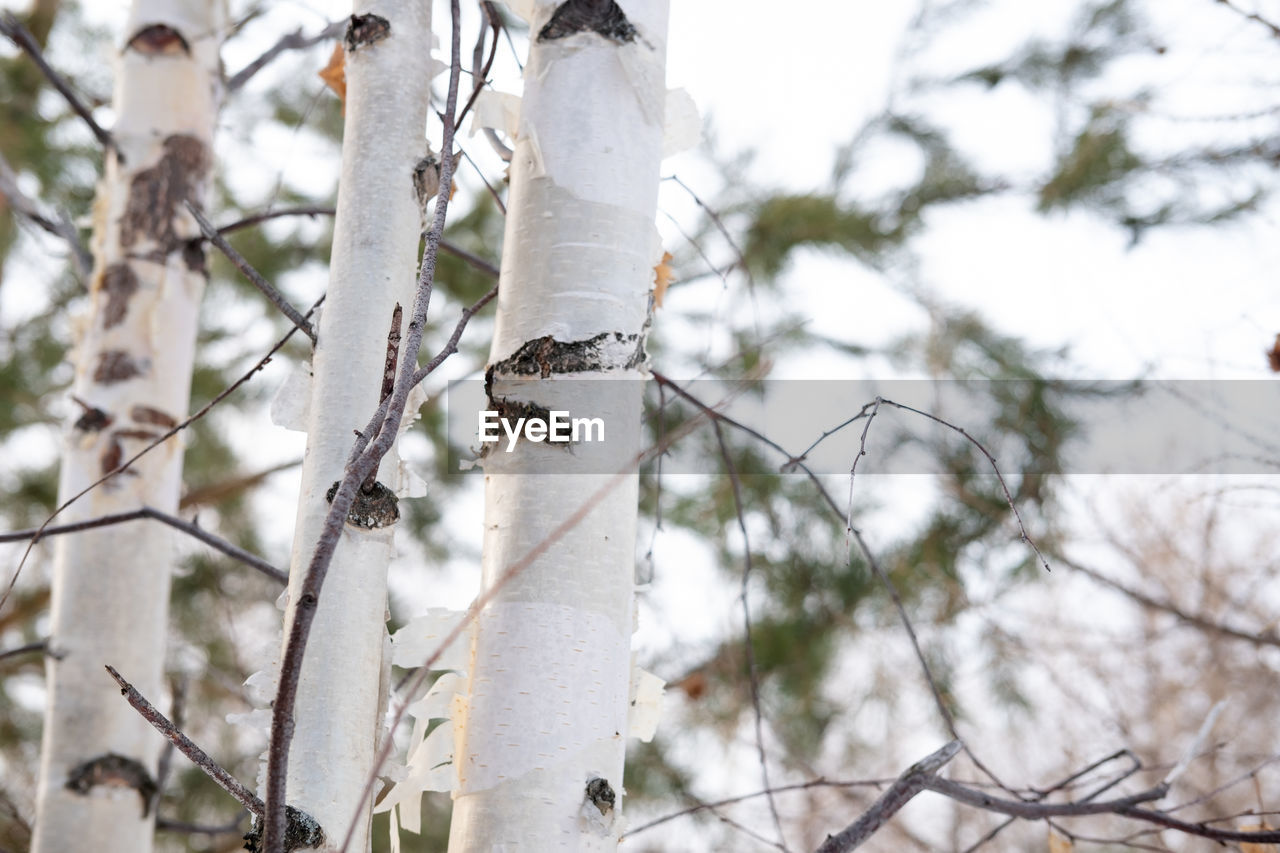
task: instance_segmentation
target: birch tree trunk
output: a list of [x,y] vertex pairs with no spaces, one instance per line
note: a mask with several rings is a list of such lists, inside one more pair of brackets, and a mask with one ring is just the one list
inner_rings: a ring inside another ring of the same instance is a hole
[[[486,494],[482,585],[501,589],[477,620],[456,761],[459,777],[450,836],[450,853],[501,850],[603,850],[617,848],[628,704],[637,492],[634,462],[639,445],[645,336],[657,243],[654,221],[662,143],[667,5],[663,0],[611,3],[571,0],[562,4],[538,2],[531,18],[531,45],[511,177],[496,327],[489,368],[489,408],[508,418],[551,410],[604,419],[605,443],[566,445],[522,440],[508,453],[505,441],[485,456]],[[518,574],[505,578],[510,567],[548,540],[551,545]],[[593,498],[589,514],[566,532],[564,523]]]
[[[363,429],[381,400],[393,309],[400,303],[407,314],[412,303],[423,214],[414,175],[425,155],[431,44],[429,0],[367,0],[357,3],[345,41],[346,92],[342,166],[328,291],[318,330],[306,420],[308,435],[293,551],[284,637],[288,638],[300,587],[329,507],[327,491],[342,478],[355,431]],[[393,449],[381,462],[376,489],[362,489],[331,562],[310,637],[299,684],[287,785],[289,803],[315,817],[327,835],[325,850],[337,850],[356,813],[355,849],[367,848],[371,803],[360,803],[360,792],[372,765],[378,734],[385,636],[387,568],[394,554],[395,498],[388,496],[400,483],[399,461]],[[379,507],[360,509],[365,499]]]
[[[197,227],[182,203],[203,200],[212,161],[212,136],[221,95],[220,46],[226,24],[223,3],[206,0],[134,0],[117,66],[114,141],[95,207],[94,267],[88,316],[76,331],[74,395],[84,404],[67,437],[60,477],[60,501],[77,493],[187,415],[199,303],[207,275]],[[173,547],[171,530],[158,524],[109,527],[56,540],[51,616],[48,691],[33,851],[44,853],[96,850],[129,853],[152,850],[154,774],[162,740],[121,698],[103,664],[112,664],[147,696],[161,696]],[[182,471],[182,441],[176,436],[125,471],[79,500],[59,518],[68,522],[149,505],[171,513],[177,511]]]

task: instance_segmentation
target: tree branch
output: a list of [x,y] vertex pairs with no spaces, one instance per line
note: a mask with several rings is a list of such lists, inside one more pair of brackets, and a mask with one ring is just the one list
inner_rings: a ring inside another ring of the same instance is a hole
[[958,740],[953,740],[906,770],[876,801],[858,820],[836,835],[827,837],[816,853],[845,853],[858,847],[918,793],[925,788],[928,782],[937,778],[935,774],[961,751],[962,743]]
[[6,13],[0,17],[0,32],[27,54],[50,83],[64,98],[72,109],[87,125],[95,137],[105,149],[117,150],[113,137],[96,122],[91,112],[62,76],[51,67],[44,58],[40,47],[33,37],[12,13]]
[[284,36],[271,47],[226,81],[226,93],[232,93],[243,87],[248,81],[278,56],[287,50],[303,50],[326,40],[334,38],[343,32],[348,20],[344,19],[331,23],[319,33],[309,37],[303,36],[301,28]]
[[31,540],[32,546],[44,537],[78,532],[141,519],[153,519],[184,533],[247,565],[281,584],[287,583],[287,574],[261,558],[201,528],[193,522],[188,522],[151,507],[142,507],[136,510],[112,514],[69,524],[36,528],[0,534],[0,543]]
[[291,305],[277,289],[268,282],[226,241],[212,224],[192,203],[188,201],[184,204],[197,222],[204,237],[223,253],[232,264],[276,307],[315,343],[318,337],[307,319]]
[[121,688],[121,693],[135,710],[215,782],[248,810],[260,817],[263,813],[263,802],[178,729],[111,666],[107,664],[106,669]]
[[4,196],[14,210],[48,233],[66,242],[71,251],[72,262],[78,275],[82,280],[87,279],[92,271],[93,259],[91,254],[81,241],[76,227],[65,215],[61,215],[56,221],[40,211],[39,206],[22,192],[17,183],[17,176],[8,161],[0,153],[0,195]]

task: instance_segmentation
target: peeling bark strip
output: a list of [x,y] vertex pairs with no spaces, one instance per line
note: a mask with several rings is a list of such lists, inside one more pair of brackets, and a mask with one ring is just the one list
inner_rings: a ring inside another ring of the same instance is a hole
[[538,34],[537,41],[542,42],[566,37],[582,31],[592,31],[619,44],[635,41],[637,30],[628,20],[623,11],[614,0],[567,0],[556,9],[549,21]]
[[164,24],[152,24],[141,29],[129,40],[126,49],[131,49],[141,54],[153,56],[170,55],[190,55],[190,48],[188,42],[178,31]]
[[131,181],[127,206],[121,221],[120,243],[126,248],[133,246],[140,238],[151,238],[157,242],[162,252],[166,254],[172,250],[179,239],[174,231],[174,217],[180,205],[189,198],[195,205],[198,201],[194,193],[206,176],[210,165],[209,153],[205,145],[196,137],[185,134],[174,134],[164,140],[162,157],[155,166],[137,173]]
[[[376,480],[371,487],[363,486],[356,491],[355,497],[346,519],[347,523],[367,529],[376,529],[392,525],[399,520],[398,498],[390,489]],[[340,485],[340,481],[335,481],[326,494],[326,501],[332,503]]]
[[99,362],[94,373],[94,381],[103,384],[111,384],[127,380],[145,374],[147,366],[134,359],[130,354],[122,350],[107,350],[100,353]]
[[371,45],[389,36],[391,31],[390,22],[382,17],[374,14],[352,15],[345,37],[344,42],[347,51],[352,52],[363,46]]
[[100,287],[105,296],[106,301],[101,313],[104,329],[108,329],[121,323],[125,318],[130,300],[139,287],[137,276],[127,263],[115,263],[106,268],[100,280]]
[[[644,362],[643,336],[636,333],[606,332],[585,340],[565,342],[557,341],[551,335],[528,341],[513,354],[492,366],[489,370],[499,375],[538,375],[545,380],[553,374],[606,371],[620,367],[631,370]],[[622,365],[608,364],[601,359],[602,344],[611,337],[620,344],[635,343],[635,350]]]
[[156,785],[147,769],[136,760],[113,753],[108,753],[78,765],[69,772],[65,787],[79,794],[87,796],[92,788],[100,786],[134,788],[142,798],[143,816],[147,817],[152,799],[156,791]]
[[[286,826],[283,846],[286,853],[300,848],[307,849],[316,848],[325,842],[325,834],[317,821],[306,813],[292,806],[286,805]],[[255,815],[251,830],[243,836],[246,843],[244,848],[252,853],[263,853],[262,842],[263,827],[261,818]]]

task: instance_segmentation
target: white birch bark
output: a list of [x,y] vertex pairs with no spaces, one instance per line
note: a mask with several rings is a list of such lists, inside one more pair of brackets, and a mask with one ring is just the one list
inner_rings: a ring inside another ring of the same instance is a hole
[[657,247],[654,223],[663,132],[666,1],[620,3],[633,37],[614,19],[609,38],[591,30],[567,33],[602,4],[538,2],[533,12],[523,102],[512,167],[497,319],[491,358],[490,409],[501,410],[515,400],[604,420],[606,444],[566,447],[521,441],[507,454],[504,443],[487,454],[483,587],[492,588],[515,563],[548,538],[604,485],[616,483],[578,524],[505,584],[478,618],[455,755],[459,780],[451,828],[450,853],[508,850],[612,850],[617,846],[630,672],[637,481],[633,473],[616,482],[614,473],[632,464],[639,447],[644,340]]
[[[134,0],[117,65],[114,137],[119,154],[109,154],[95,209],[94,256],[89,312],[76,333],[74,395],[89,406],[69,429],[60,476],[59,499],[68,499],[187,415],[199,303],[207,276],[196,225],[182,202],[203,200],[212,161],[211,142],[222,89],[218,54],[226,23],[223,3],[206,0]],[[131,524],[58,538],[53,573],[50,644],[59,657],[50,660],[33,852],[52,853],[91,850],[143,853],[152,849],[154,812],[148,799],[163,739],[123,700],[103,665],[112,664],[146,696],[161,699],[173,546],[171,529],[157,524]],[[68,522],[149,505],[171,513],[177,511],[182,471],[182,441],[175,436],[131,468],[81,499],[58,518]]]
[[[397,302],[410,315],[423,214],[414,182],[414,170],[424,155],[431,66],[430,0],[366,0],[354,3],[361,25],[347,33],[345,62],[346,88],[343,157],[328,290],[319,325],[307,417],[308,436],[290,574],[289,598],[295,601],[329,506],[325,493],[342,477],[355,432],[364,428],[380,401],[392,314]],[[370,803],[360,803],[360,792],[372,765],[380,725],[379,706],[386,619],[387,569],[393,555],[393,523],[372,529],[347,522],[328,572],[304,660],[297,698],[287,786],[289,803],[315,817],[327,835],[325,850],[338,849],[353,817],[359,814],[354,850],[368,847]],[[399,485],[399,461],[393,449],[382,461],[377,481],[394,491]],[[284,633],[287,639],[294,612],[289,606]]]

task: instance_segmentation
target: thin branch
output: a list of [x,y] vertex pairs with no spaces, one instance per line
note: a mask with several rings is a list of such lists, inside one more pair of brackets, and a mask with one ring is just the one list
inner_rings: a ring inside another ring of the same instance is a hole
[[876,801],[858,820],[836,835],[828,837],[818,848],[818,853],[845,853],[858,847],[918,793],[925,788],[928,782],[936,778],[936,773],[960,752],[963,743],[953,740],[906,770]]
[[77,274],[82,280],[87,279],[92,270],[93,259],[91,254],[81,241],[78,231],[72,222],[64,215],[55,220],[41,211],[38,205],[24,194],[18,186],[16,174],[6,159],[0,153],[0,194],[7,199],[12,209],[48,233],[66,242],[71,251],[72,261]]
[[411,381],[413,385],[417,385],[438,368],[440,364],[457,351],[461,337],[471,318],[483,308],[498,295],[499,286],[495,284],[487,293],[470,306],[464,309],[449,339],[439,352],[425,365],[414,373]]
[[61,656],[52,651],[47,640],[43,640],[30,643],[10,649],[4,650],[0,650],[0,661],[29,654],[38,652],[56,658]]
[[[176,746],[171,740],[165,747],[159,758],[154,780],[155,786],[152,795],[150,813],[158,813],[158,805],[163,794],[164,788],[172,767],[172,759]],[[171,709],[172,723],[175,729],[180,730],[184,723],[184,715],[187,690],[187,680],[185,676],[179,676],[173,684]]]
[[331,207],[304,206],[298,207],[282,208],[252,215],[232,222],[216,229],[221,236],[274,219],[290,216],[307,216],[313,218],[317,216],[324,216],[331,217],[335,215],[335,209]]
[[205,238],[221,251],[234,266],[274,305],[315,343],[318,337],[307,319],[290,304],[279,291],[262,277],[221,235],[214,225],[188,200],[185,205],[197,222]]
[[45,77],[63,97],[72,109],[87,125],[95,137],[105,149],[117,151],[113,137],[96,122],[91,112],[62,76],[51,67],[44,58],[40,46],[30,33],[12,13],[5,13],[0,19],[0,32],[28,55]]
[[487,84],[489,74],[495,59],[500,28],[496,10],[490,0],[483,0],[479,5],[493,36],[488,57],[481,69],[479,60],[482,54],[485,29],[481,27],[473,56],[473,91],[454,121],[456,133],[481,92]]
[[[0,611],[8,600],[37,541],[49,527],[55,518],[85,495],[105,482],[127,470],[138,460],[205,415],[266,366],[277,352],[285,346],[298,329],[294,326],[250,369],[188,418],[171,428],[125,461],[63,502],[46,518],[30,541],[0,600]],[[322,295],[308,311],[306,316],[310,317],[325,299]]]
[[[357,446],[368,444],[354,464],[349,464],[331,505],[293,607],[293,618],[282,658],[278,689],[273,708],[265,794],[266,810],[263,820],[263,847],[266,853],[282,853],[286,821],[286,792],[289,751],[294,727],[293,715],[304,655],[327,572],[356,490],[396,441],[414,376],[433,287],[440,240],[444,232],[454,168],[454,117],[457,111],[461,53],[459,0],[451,0],[451,61],[441,153],[440,186],[446,190],[437,195],[433,224],[426,237],[406,344],[394,393],[378,407],[385,417],[375,414],[369,429],[357,441]],[[347,833],[348,839],[355,826],[354,820]]]
[[1256,12],[1249,12],[1242,8],[1231,0],[1216,0],[1217,3],[1226,6],[1234,12],[1247,20],[1259,24],[1269,30],[1272,36],[1280,39],[1280,25],[1268,19],[1263,17]]
[[464,261],[475,269],[497,279],[500,274],[499,268],[493,264],[448,241],[440,240],[440,249]]
[[1058,556],[1058,561],[1099,583],[1121,593],[1146,607],[1171,614],[1181,621],[1202,630],[1261,646],[1280,647],[1280,638],[1272,629],[1260,634],[1233,627],[1189,612],[1166,600],[1157,598],[1103,574],[1066,557]]
[[106,515],[69,524],[36,528],[0,534],[0,543],[31,540],[32,545],[45,537],[79,532],[142,519],[153,519],[184,533],[247,565],[279,583],[287,584],[287,574],[263,559],[201,528],[193,522],[189,522],[151,507],[143,507],[136,510]]
[[179,510],[187,509],[191,507],[212,504],[235,496],[255,487],[275,474],[300,466],[302,462],[301,458],[279,463],[253,473],[235,476],[222,480],[191,488],[179,500]]
[[780,847],[786,849],[786,839],[772,790],[763,735],[763,715],[760,698],[758,671],[754,653],[751,614],[749,600],[749,582],[752,569],[751,544],[745,521],[740,481],[719,422],[712,420],[712,426],[731,485],[737,521],[744,545],[744,565],[741,578],[740,593],[744,626],[744,647],[748,666],[749,686],[754,718],[754,734],[764,790],[768,791],[767,804],[778,836]]
[[260,817],[263,813],[263,803],[254,794],[179,730],[111,666],[107,664],[106,669],[121,688],[121,693],[135,710],[215,782],[248,810]]
[[343,19],[329,24],[326,28],[316,35],[308,37],[303,36],[301,28],[282,37],[278,42],[226,81],[226,93],[232,93],[243,87],[247,82],[268,64],[285,51],[307,49],[319,43],[336,37],[342,33],[347,25],[347,20]]

